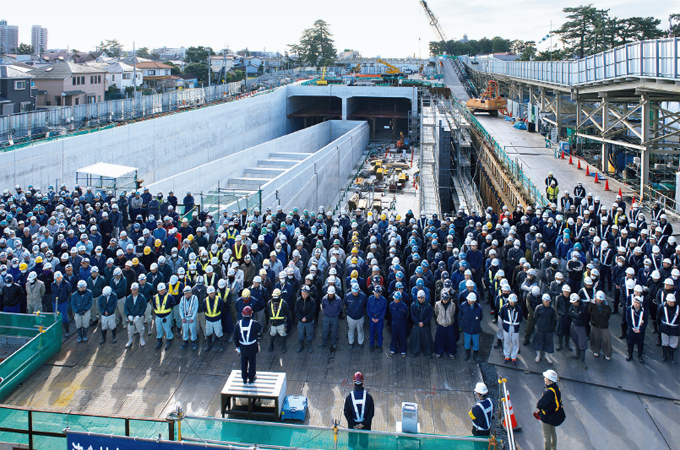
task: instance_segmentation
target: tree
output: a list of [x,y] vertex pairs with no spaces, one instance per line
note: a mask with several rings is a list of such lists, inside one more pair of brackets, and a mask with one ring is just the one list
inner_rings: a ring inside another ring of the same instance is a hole
[[16,52],[18,55],[29,55],[33,54],[35,48],[31,45],[23,43],[22,43],[17,47]]
[[171,68],[171,74],[173,75],[177,75],[181,73],[180,67],[169,61],[166,61],[165,64],[170,66]]
[[200,82],[207,83],[209,74],[207,62],[204,62],[198,63],[191,63],[186,65],[184,71],[185,74],[190,74],[195,75]]
[[492,48],[492,53],[502,53],[509,52],[511,43],[509,39],[504,39],[500,37],[496,36],[491,40]]
[[209,55],[211,56],[216,54],[211,47],[206,47],[202,46],[194,47],[192,46],[187,49],[185,56],[185,61],[188,63],[203,63],[207,64],[207,59]]
[[602,17],[602,11],[595,8],[591,5],[588,6],[566,7],[563,10],[567,15],[568,20],[554,33],[560,35],[562,41],[568,50],[580,59],[593,52],[593,41],[597,31],[598,19]]
[[519,60],[524,61],[528,61],[533,60],[537,52],[536,46],[534,41],[529,41],[521,43],[523,44],[518,46],[519,53],[516,52],[516,54],[519,54]]
[[329,30],[329,26],[324,20],[316,20],[312,28],[305,29],[298,44],[290,45],[291,51],[297,54],[300,59],[310,66],[314,66],[318,69],[323,66],[327,66],[332,64],[337,56],[337,51],[334,45],[333,35]]
[[620,45],[639,40],[657,39],[663,37],[664,33],[659,27],[661,23],[661,20],[651,17],[629,17],[631,18],[619,19],[617,20],[618,26],[617,44]]
[[102,41],[97,48],[99,52],[100,51],[106,52],[106,54],[112,57],[121,57],[123,49],[123,45],[116,39],[107,39],[106,41]]
[[677,37],[680,36],[680,14],[671,14],[669,17],[669,35]]
[[136,51],[136,56],[141,58],[150,59],[151,59],[151,55],[148,47],[142,47]]

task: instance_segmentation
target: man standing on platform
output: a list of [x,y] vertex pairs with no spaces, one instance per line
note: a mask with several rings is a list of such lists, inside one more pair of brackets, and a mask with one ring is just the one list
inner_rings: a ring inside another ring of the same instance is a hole
[[256,358],[259,348],[257,340],[257,335],[262,332],[262,327],[257,321],[252,319],[253,312],[251,306],[245,306],[242,311],[242,319],[238,321],[234,330],[234,339],[236,350],[241,356],[241,371],[243,384],[254,383],[256,379]]
[[[374,404],[372,396],[364,390],[364,378],[362,372],[356,372],[354,376],[354,390],[346,397],[344,405],[344,415],[348,424],[348,429],[357,430],[370,431],[374,414]],[[368,435],[363,433],[353,433],[349,432],[349,448],[352,449],[356,447],[358,441],[360,448],[368,448]]]

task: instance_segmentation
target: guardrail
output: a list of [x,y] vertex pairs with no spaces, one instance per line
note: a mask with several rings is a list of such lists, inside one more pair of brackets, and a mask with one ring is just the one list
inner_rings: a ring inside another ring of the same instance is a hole
[[473,70],[503,75],[516,78],[566,86],[577,86],[597,82],[633,77],[680,80],[680,38],[671,38],[641,41],[620,46],[594,55],[571,61],[503,61],[489,55],[484,57],[472,58],[465,56],[457,57]]

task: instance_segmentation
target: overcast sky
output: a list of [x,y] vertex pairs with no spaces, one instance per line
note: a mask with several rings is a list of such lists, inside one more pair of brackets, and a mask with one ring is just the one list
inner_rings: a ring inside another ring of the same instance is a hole
[[[31,25],[38,24],[49,29],[49,48],[70,48],[82,51],[93,50],[100,41],[114,38],[123,43],[126,50],[131,50],[133,45],[151,48],[208,45],[218,49],[226,47],[238,50],[247,47],[252,50],[285,51],[287,45],[297,42],[302,31],[319,18],[330,24],[338,50],[356,49],[364,56],[398,57],[427,55],[429,42],[434,36],[418,0],[340,0],[336,2],[289,0],[193,2],[173,0],[157,1],[61,3],[52,0],[12,1],[2,1],[0,14],[9,24],[18,25],[20,42],[30,43]],[[563,7],[589,3],[566,0],[459,1],[455,0],[431,0],[427,3],[437,16],[449,39],[460,39],[464,33],[471,39],[499,36],[510,39],[539,40],[549,32],[551,23],[557,29],[564,20]],[[599,8],[610,8],[610,14],[617,17],[654,16],[662,20],[662,27],[667,30],[669,13],[680,11],[677,1],[601,0],[592,3]]]

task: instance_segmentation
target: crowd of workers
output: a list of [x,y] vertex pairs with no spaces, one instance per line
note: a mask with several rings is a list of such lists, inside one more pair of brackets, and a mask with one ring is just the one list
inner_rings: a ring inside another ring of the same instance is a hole
[[[297,351],[312,351],[316,328],[321,329],[321,347],[335,351],[339,345],[338,322],[346,319],[348,348],[363,348],[367,338],[370,351],[382,351],[385,324],[390,328],[389,354],[456,358],[459,339],[463,344],[466,360],[478,358],[480,330],[485,316],[498,325],[495,346],[502,349],[506,364],[517,364],[521,322],[526,320],[523,343],[550,364],[553,351],[570,350],[585,370],[588,344],[594,357],[612,358],[609,323],[613,315],[620,314],[621,338],[628,343],[628,361],[637,346],[639,362],[643,362],[644,338],[648,325],[663,351],[663,360],[674,363],[678,344],[680,308],[675,298],[680,287],[680,250],[664,211],[658,203],[646,214],[635,204],[630,208],[619,198],[610,208],[579,185],[545,208],[507,209],[449,215],[379,214],[339,211],[283,211],[282,207],[223,212],[214,217],[196,207],[190,192],[179,202],[173,193],[151,193],[146,188],[128,195],[77,187],[41,190],[31,187],[5,191],[0,199],[0,278],[3,310],[13,312],[60,311],[66,337],[73,322],[79,341],[87,341],[89,327],[100,323],[101,345],[121,327],[129,332],[126,347],[131,347],[137,334],[142,347],[155,326],[156,348],[169,347],[176,334],[182,341],[182,348],[198,348],[199,337],[204,343],[204,351],[221,350],[235,337],[238,344],[257,342],[253,335],[269,334],[268,350],[285,352],[288,334],[297,334]],[[247,340],[240,323],[245,306],[260,326]],[[556,194],[559,183],[551,174],[545,184]]]

